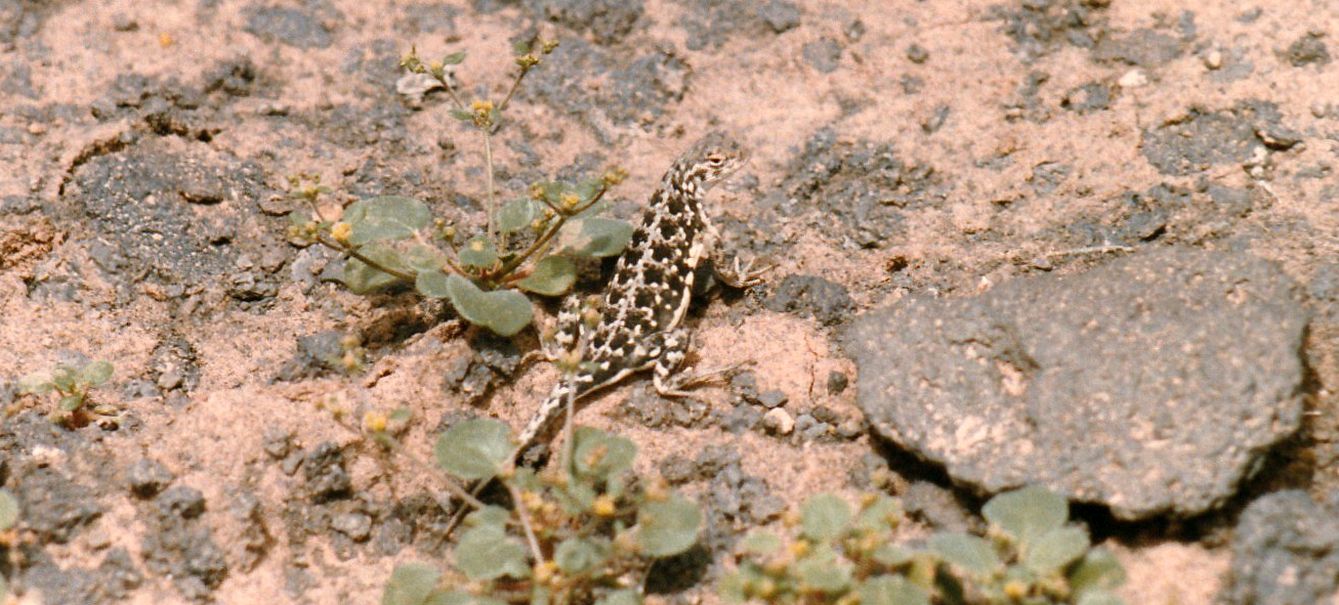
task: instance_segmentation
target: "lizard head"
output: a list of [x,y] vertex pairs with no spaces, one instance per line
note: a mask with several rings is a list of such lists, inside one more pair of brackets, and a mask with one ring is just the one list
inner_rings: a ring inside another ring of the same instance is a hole
[[692,183],[705,188],[729,176],[745,164],[748,155],[743,146],[733,139],[719,132],[713,132],[706,135],[681,156],[675,167],[683,182]]

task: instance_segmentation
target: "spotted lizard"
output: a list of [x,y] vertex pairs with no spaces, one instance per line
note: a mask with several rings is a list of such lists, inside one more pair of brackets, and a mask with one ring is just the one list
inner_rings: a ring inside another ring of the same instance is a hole
[[739,265],[737,256],[727,265],[719,245],[720,237],[707,212],[704,199],[711,186],[732,174],[747,161],[747,153],[738,143],[720,133],[710,133],[685,152],[664,175],[617,265],[598,309],[601,319],[584,335],[579,306],[571,296],[560,311],[554,345],[564,351],[579,346],[583,365],[564,380],[559,380],[519,436],[519,452],[535,443],[564,410],[570,393],[577,399],[651,368],[656,391],[665,396],[685,396],[682,388],[692,381],[679,372],[689,345],[689,331],[683,326],[700,266],[709,260],[721,281],[732,287],[744,287],[758,283],[757,273]]

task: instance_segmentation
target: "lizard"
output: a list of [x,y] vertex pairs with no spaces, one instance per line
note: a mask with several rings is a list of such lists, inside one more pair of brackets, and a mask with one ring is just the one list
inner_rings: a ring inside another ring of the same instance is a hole
[[[514,463],[521,453],[537,442],[566,408],[570,396],[575,401],[637,373],[653,369],[653,383],[658,393],[673,397],[687,395],[683,388],[702,379],[685,379],[680,372],[689,345],[689,331],[683,326],[700,269],[709,261],[721,282],[732,287],[748,287],[761,281],[749,262],[742,267],[736,255],[727,265],[720,243],[721,238],[706,209],[705,198],[710,187],[737,171],[747,160],[747,152],[738,142],[716,131],[703,137],[677,159],[665,173],[620,257],[597,310],[600,315],[592,327],[582,326],[579,298],[571,294],[560,309],[553,347],[579,352],[583,364],[556,383],[519,435],[507,464]],[[476,496],[487,481],[477,484],[472,491]]]
[[619,259],[599,306],[600,320],[584,334],[576,297],[568,297],[560,311],[554,345],[566,351],[579,346],[583,368],[557,383],[518,437],[518,454],[533,444],[562,412],[570,394],[578,399],[642,371],[653,370],[653,384],[660,395],[675,397],[687,395],[683,387],[697,379],[684,379],[680,371],[690,339],[684,323],[700,268],[709,261],[722,283],[734,287],[746,287],[758,283],[757,273],[740,266],[737,256],[727,265],[720,244],[721,236],[708,215],[704,198],[711,187],[737,171],[748,160],[748,154],[739,143],[717,131],[703,137],[679,157],[666,172]]

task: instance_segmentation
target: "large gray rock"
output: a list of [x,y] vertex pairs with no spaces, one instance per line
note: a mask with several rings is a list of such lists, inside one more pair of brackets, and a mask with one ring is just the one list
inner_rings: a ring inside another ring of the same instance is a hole
[[1333,496],[1326,506],[1317,505],[1304,491],[1289,490],[1268,495],[1253,502],[1242,514],[1232,545],[1233,559],[1229,584],[1220,596],[1223,603],[1248,605],[1307,605],[1333,602],[1339,595],[1339,503]]
[[1300,352],[1307,315],[1298,303],[1295,284],[1271,263],[1240,253],[1166,249],[1121,259],[1079,275],[1019,278],[978,297],[944,300],[915,296],[861,316],[842,332],[843,343],[859,367],[858,402],[878,434],[927,459],[944,465],[953,480],[990,493],[1039,482],[1075,500],[1107,504],[1118,518],[1130,520],[1166,513],[1188,516],[1207,510],[1229,497],[1272,445],[1296,431],[1300,423],[1303,368]]

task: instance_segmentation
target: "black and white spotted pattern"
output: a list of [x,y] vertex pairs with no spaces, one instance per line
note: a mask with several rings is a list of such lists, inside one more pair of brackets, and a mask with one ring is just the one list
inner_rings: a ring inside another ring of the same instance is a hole
[[709,188],[741,166],[747,157],[741,146],[718,132],[706,136],[679,158],[664,175],[626,249],[622,253],[599,308],[602,319],[586,333],[580,333],[579,306],[569,299],[560,313],[557,345],[566,348],[582,344],[583,370],[558,383],[519,436],[521,450],[529,446],[547,430],[563,409],[570,391],[579,397],[617,382],[634,373],[654,368],[655,386],[664,394],[679,394],[672,378],[683,362],[689,342],[688,332],[682,325],[689,306],[697,267],[714,251],[719,238],[704,209],[704,197]]

